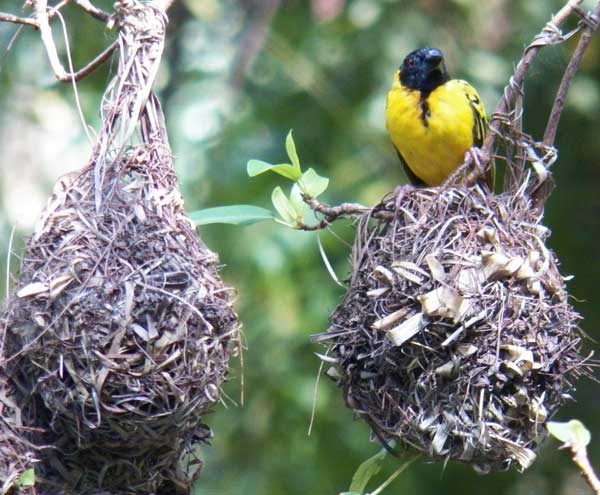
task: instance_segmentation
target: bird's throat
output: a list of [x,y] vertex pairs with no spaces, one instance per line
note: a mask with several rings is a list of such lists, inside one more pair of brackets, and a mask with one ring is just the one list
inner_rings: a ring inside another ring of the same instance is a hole
[[431,114],[430,108],[428,100],[430,92],[420,91],[420,97],[419,101],[421,112],[420,117],[422,122],[425,127],[428,127],[428,120]]

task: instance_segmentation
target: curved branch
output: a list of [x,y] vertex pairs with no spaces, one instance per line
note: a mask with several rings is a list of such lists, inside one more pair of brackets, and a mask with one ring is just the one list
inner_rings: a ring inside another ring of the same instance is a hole
[[572,80],[579,67],[585,51],[590,43],[592,36],[598,27],[598,18],[600,15],[600,1],[590,16],[586,16],[587,24],[583,29],[577,46],[568,64],[560,84],[548,121],[543,140],[544,144],[548,146],[552,146],[554,142],[562,111],[563,111],[568,91]]
[[554,43],[547,34],[549,30],[557,32],[561,25],[575,12],[579,11],[579,6],[584,0],[569,0],[559,11],[545,27],[543,31],[536,36],[531,44],[526,48],[523,56],[517,66],[513,75],[510,80],[509,84],[505,87],[503,95],[492,116],[490,122],[490,127],[491,131],[488,135],[482,148],[484,155],[490,157],[496,135],[499,131],[501,126],[501,122],[505,119],[515,98],[520,94],[523,83],[530,66],[537,56],[542,47]]
[[101,21],[108,23],[112,20],[112,15],[96,7],[88,0],[75,0],[75,3],[81,8],[93,17]]
[[110,45],[94,59],[81,69],[73,73],[66,73],[60,77],[57,75],[58,80],[62,82],[68,82],[79,81],[94,71],[109,58],[118,46],[118,41],[115,41]]

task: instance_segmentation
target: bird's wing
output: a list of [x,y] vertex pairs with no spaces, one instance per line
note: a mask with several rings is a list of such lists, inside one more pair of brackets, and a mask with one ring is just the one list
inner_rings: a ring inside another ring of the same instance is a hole
[[[470,84],[462,80],[465,93],[473,113],[474,122],[473,123],[473,146],[480,148],[483,144],[487,132],[488,122],[484,105],[475,89]],[[487,175],[486,181],[491,190],[494,191],[495,181],[495,166],[493,163]]]
[[481,147],[485,138],[487,127],[487,118],[485,108],[477,92],[470,84],[465,81],[462,81],[465,94],[468,100],[473,113],[474,120],[473,129],[473,145],[477,147]]

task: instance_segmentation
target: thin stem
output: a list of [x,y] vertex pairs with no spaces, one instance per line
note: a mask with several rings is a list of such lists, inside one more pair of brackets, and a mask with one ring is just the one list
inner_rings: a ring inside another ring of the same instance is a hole
[[[16,229],[16,223],[11,230],[7,251],[6,266],[6,280],[5,297],[8,302],[10,295],[11,258],[13,247],[14,238]],[[1,332],[0,343],[0,356],[4,355],[5,338],[6,334],[6,328]]]
[[[109,22],[113,18],[110,14],[96,7],[88,0],[75,0],[77,5],[92,16],[104,22]],[[0,22],[7,22],[30,26],[37,30],[40,29],[39,19],[35,18],[23,17],[16,16],[12,14],[0,12]],[[59,10],[65,6],[71,0],[62,0],[60,3],[50,8],[47,14],[48,18],[49,19],[53,18]],[[43,2],[46,7],[48,2]]]
[[77,71],[73,73],[69,73],[62,77],[57,76],[60,81],[65,82],[79,81],[91,73],[95,70],[110,57],[115,50],[118,46],[118,41],[115,41],[110,45],[94,59],[90,62],[84,67]]
[[368,207],[355,203],[343,203],[334,207],[322,203],[315,198],[305,195],[304,194],[303,199],[315,213],[321,213],[324,217],[318,224],[312,225],[308,225],[298,221],[297,228],[301,230],[310,231],[325,229],[333,222],[340,217],[357,216],[363,214],[369,210]]
[[60,10],[68,4],[69,4],[71,0],[61,0],[59,3],[49,8],[49,15],[50,19],[52,19],[56,12],[60,11]]
[[586,447],[582,447],[577,449],[571,449],[573,454],[573,460],[578,467],[585,479],[596,495],[600,495],[600,482],[589,460]]
[[571,82],[578,69],[584,54],[592,38],[592,36],[598,27],[598,17],[600,14],[600,1],[591,15],[590,21],[582,31],[580,39],[563,75],[548,121],[543,140],[544,144],[548,146],[552,146],[554,142],[558,126]]
[[96,7],[88,0],[75,0],[75,3],[81,8],[88,13],[93,17],[104,22],[108,22],[113,18],[110,14]]
[[300,230],[309,231],[321,230],[326,228],[337,219],[348,217],[357,217],[369,212],[373,218],[389,220],[393,218],[395,214],[391,211],[381,210],[373,210],[373,209],[358,203],[345,203],[335,206],[330,206],[317,200],[317,199],[307,195],[303,195],[304,202],[316,213],[322,214],[324,218],[318,224],[309,225],[302,222],[296,222],[295,227]]
[[323,230],[329,227],[329,226],[331,222],[324,219],[319,222],[319,223],[311,225],[307,224],[303,222],[297,222],[294,226],[295,229],[306,231],[312,231]]
[[327,218],[333,220],[340,216],[357,215],[364,213],[370,209],[363,205],[356,203],[343,203],[335,207],[325,204],[310,196],[304,195],[304,201],[316,212],[322,213]]
[[378,495],[388,486],[392,483],[394,479],[398,476],[416,460],[421,455],[416,455],[416,456],[404,463],[383,483],[374,491],[369,494],[372,495]]
[[19,17],[11,14],[5,13],[0,12],[0,22],[8,22],[18,24],[27,25],[32,27],[36,29],[40,29],[38,23],[35,19],[31,18]]

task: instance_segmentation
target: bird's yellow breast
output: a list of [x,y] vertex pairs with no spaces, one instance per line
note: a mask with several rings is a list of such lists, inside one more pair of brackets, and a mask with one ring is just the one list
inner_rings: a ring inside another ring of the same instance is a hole
[[400,84],[396,75],[392,88],[388,94],[386,110],[386,125],[393,143],[413,173],[427,184],[434,186],[440,185],[464,160],[465,152],[474,145],[473,138],[474,120],[473,109],[468,97],[469,91],[475,91],[469,84],[461,80],[451,80],[433,90],[426,98],[422,98],[420,91],[408,89]]

